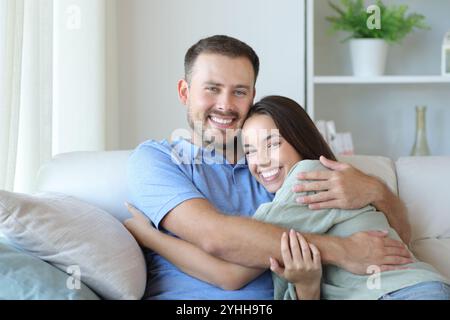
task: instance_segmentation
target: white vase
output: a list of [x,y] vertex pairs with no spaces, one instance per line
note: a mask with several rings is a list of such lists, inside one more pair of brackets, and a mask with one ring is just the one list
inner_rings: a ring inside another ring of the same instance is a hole
[[381,39],[352,39],[350,42],[353,70],[354,76],[366,77],[380,76],[384,74],[385,70],[388,50],[388,46],[387,42]]

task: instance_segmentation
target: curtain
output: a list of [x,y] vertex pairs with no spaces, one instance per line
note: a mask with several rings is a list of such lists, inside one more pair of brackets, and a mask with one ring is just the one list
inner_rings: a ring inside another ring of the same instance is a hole
[[77,151],[96,151],[117,149],[118,143],[118,110],[116,0],[0,0],[0,189],[28,193],[36,191],[36,177],[40,166],[56,154]]
[[0,68],[1,72],[0,95],[0,189],[22,192],[32,192],[35,187],[35,177],[40,165],[51,157],[52,95],[52,0],[0,0]]

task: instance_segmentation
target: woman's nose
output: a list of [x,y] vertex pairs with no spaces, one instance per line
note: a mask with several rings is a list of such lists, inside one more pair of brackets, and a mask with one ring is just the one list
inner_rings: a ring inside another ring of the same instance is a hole
[[271,162],[271,159],[267,152],[267,150],[263,150],[259,152],[257,156],[257,164],[260,166],[269,166]]

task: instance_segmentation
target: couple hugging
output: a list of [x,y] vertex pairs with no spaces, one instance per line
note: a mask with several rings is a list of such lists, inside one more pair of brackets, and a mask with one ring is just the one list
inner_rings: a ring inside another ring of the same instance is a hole
[[[187,108],[188,121],[192,131],[190,139],[177,139],[171,142],[146,141],[134,151],[128,162],[128,185],[131,204],[127,206],[133,217],[123,223],[145,250],[148,268],[147,290],[144,299],[256,299],[450,299],[450,287],[447,280],[431,266],[416,259],[406,247],[411,234],[404,205],[383,183],[346,164],[339,163],[303,108],[291,99],[279,96],[269,96],[254,104],[256,79],[259,71],[259,59],[253,49],[239,40],[226,36],[214,36],[201,40],[189,49],[185,57],[185,78],[178,82],[179,99]],[[369,277],[379,276],[378,286],[368,286]]]

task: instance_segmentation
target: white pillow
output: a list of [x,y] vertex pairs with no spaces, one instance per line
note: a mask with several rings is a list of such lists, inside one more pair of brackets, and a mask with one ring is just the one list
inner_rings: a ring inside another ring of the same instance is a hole
[[4,233],[7,238],[23,249],[48,262],[65,272],[73,273],[76,277],[79,270],[80,280],[104,299],[139,299],[143,296],[146,284],[146,268],[144,256],[139,246],[133,237],[120,222],[106,212],[91,205],[71,197],[61,194],[41,194],[34,196],[0,191],[0,232]]
[[433,157],[410,157],[400,158],[396,163],[400,196],[406,205],[408,210],[408,217],[412,227],[412,241],[429,238],[450,238],[450,194],[449,190],[450,180],[450,157],[446,156],[435,156]]

